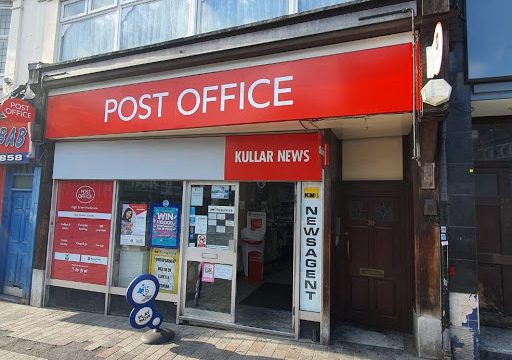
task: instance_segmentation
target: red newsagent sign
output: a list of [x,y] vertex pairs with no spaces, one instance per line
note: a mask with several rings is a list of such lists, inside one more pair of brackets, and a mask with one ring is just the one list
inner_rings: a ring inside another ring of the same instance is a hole
[[113,183],[106,181],[59,181],[57,204],[57,212],[53,243],[53,252],[51,272],[51,278],[78,282],[105,285],[106,283],[110,238]]
[[404,112],[412,111],[412,49],[410,43],[379,48],[224,71],[181,77],[52,96],[48,98],[46,137],[54,139],[72,137],[117,134],[272,122],[302,119]]
[[225,155],[225,180],[245,180],[284,181],[321,181],[322,173],[322,158],[320,154],[321,146],[321,136],[316,133],[307,133],[305,134],[264,135],[226,136]]

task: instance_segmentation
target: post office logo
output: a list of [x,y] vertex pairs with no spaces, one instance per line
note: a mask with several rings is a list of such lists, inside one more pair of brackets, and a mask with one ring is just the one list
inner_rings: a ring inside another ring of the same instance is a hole
[[76,198],[79,202],[83,204],[87,204],[93,201],[95,197],[95,192],[93,188],[89,186],[82,186],[77,190],[76,194]]

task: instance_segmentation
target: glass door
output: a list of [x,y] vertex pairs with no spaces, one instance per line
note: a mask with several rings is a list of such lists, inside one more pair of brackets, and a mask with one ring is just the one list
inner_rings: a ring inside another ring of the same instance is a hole
[[182,314],[187,317],[226,322],[234,322],[236,283],[238,223],[238,201],[239,195],[238,184],[221,182],[198,182],[188,184],[188,196],[187,202],[188,214],[185,225],[186,243],[184,247],[184,270],[182,298]]

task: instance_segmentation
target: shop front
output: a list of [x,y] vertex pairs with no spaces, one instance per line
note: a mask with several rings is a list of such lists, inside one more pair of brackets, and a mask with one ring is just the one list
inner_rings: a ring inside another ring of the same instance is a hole
[[[130,310],[122,297],[130,281],[141,272],[155,274],[160,281],[159,308],[169,321],[213,324],[285,335],[329,338],[331,311],[337,307],[334,282],[342,281],[335,267],[345,222],[341,220],[338,200],[344,180],[368,180],[368,170],[385,172],[376,179],[405,181],[404,172],[386,177],[404,157],[403,138],[411,129],[413,71],[411,37],[406,33],[391,36],[226,63],[106,81],[101,79],[70,87],[54,87],[48,90],[46,126],[46,139],[55,142],[53,174],[54,184],[46,269],[45,293],[46,305],[71,307],[113,314],[125,314]],[[357,285],[370,278],[377,286],[388,282],[388,273],[375,281],[374,265],[358,264],[368,272],[355,274],[348,280]],[[354,154],[368,155],[376,144],[381,160],[363,156],[358,163]],[[383,287],[370,295],[375,299],[394,290]],[[390,241],[386,246],[401,247],[401,243]],[[352,156],[342,161],[341,151]]]
[[35,119],[35,111],[32,105],[24,100],[15,98],[4,99],[0,109],[1,113],[0,124],[0,240],[0,294],[14,299],[23,303],[29,303],[30,298],[32,271],[32,264],[35,242],[35,222],[39,193],[39,187],[41,168],[37,161],[37,146],[32,142],[31,125]]

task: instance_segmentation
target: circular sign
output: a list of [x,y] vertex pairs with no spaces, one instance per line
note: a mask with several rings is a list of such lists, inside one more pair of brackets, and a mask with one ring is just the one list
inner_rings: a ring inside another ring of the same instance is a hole
[[0,111],[9,119],[13,121],[26,123],[34,121],[35,116],[35,110],[31,104],[21,99],[16,98],[12,98],[4,101],[0,108]]
[[126,297],[128,303],[133,306],[138,306],[146,304],[151,301],[155,299],[159,291],[160,285],[157,278],[153,275],[147,274],[143,274],[132,281],[127,288]]
[[93,188],[89,186],[81,186],[76,192],[76,198],[80,203],[85,204],[89,203],[93,201],[95,197],[95,192]]
[[437,75],[439,74],[441,67],[443,55],[443,31],[441,22],[438,22],[435,28],[432,46],[433,54],[433,64],[434,74]]
[[153,319],[154,315],[154,309],[150,306],[146,306],[142,307],[133,309],[130,314],[130,322],[131,326],[135,328],[139,328],[139,329],[152,324]]

